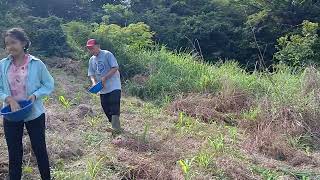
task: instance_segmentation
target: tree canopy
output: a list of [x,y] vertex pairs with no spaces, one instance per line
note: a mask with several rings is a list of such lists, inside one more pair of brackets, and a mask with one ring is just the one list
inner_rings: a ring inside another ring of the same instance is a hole
[[[116,24],[123,28],[133,23],[143,22],[148,25],[155,34],[153,39],[157,42],[165,45],[169,48],[195,52],[202,56],[209,62],[214,62],[220,60],[235,59],[245,66],[253,68],[261,55],[264,57],[267,65],[277,62],[278,52],[286,48],[282,37],[294,37],[294,34],[299,34],[303,29],[303,23],[307,21],[314,23],[320,22],[320,1],[314,0],[276,0],[272,1],[266,0],[9,0],[0,0],[0,13],[4,18],[0,22],[0,30],[15,26],[27,27],[28,26],[25,22],[31,23],[38,18],[37,24],[46,22],[40,18],[44,18],[56,17],[62,24],[71,21],[78,21],[85,22],[89,24],[95,23]],[[315,42],[312,48],[317,48],[319,30],[315,30]],[[51,37],[46,40],[54,41]],[[61,34],[55,37],[62,38]],[[53,21],[47,19],[48,23]],[[319,49],[313,51],[317,52]]]

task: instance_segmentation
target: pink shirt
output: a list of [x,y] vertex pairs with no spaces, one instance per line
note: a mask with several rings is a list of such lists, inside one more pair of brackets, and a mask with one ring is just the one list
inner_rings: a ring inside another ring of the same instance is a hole
[[19,66],[17,66],[12,62],[9,68],[8,73],[8,79],[10,87],[11,92],[11,96],[16,100],[23,100],[27,99],[26,88],[26,84],[28,71],[28,67],[29,55],[25,55],[24,61],[23,65]]

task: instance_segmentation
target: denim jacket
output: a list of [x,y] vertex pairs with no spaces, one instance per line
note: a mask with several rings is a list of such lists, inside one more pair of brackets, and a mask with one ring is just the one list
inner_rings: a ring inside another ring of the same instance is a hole
[[[43,96],[48,96],[54,89],[54,80],[47,69],[45,65],[41,60],[30,55],[29,58],[28,70],[26,86],[26,90],[27,96],[35,95],[36,99],[34,103],[31,115],[24,120],[25,122],[28,121],[33,120],[37,118],[45,112],[42,100]],[[3,101],[3,105],[6,106],[5,99],[9,96],[11,96],[10,86],[8,80],[8,70],[12,62],[12,56],[8,56],[0,61],[0,100]]]

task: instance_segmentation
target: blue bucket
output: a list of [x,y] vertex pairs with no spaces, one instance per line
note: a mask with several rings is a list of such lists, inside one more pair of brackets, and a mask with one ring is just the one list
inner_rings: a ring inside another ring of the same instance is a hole
[[95,85],[88,90],[90,93],[94,93],[95,94],[101,91],[103,88],[102,82],[101,81]]
[[11,109],[9,105],[1,109],[1,115],[6,119],[10,121],[16,122],[23,121],[29,116],[31,115],[32,111],[33,104],[32,101],[28,100],[23,100],[25,101],[19,101],[18,104],[20,105],[21,109],[15,112],[11,112]]

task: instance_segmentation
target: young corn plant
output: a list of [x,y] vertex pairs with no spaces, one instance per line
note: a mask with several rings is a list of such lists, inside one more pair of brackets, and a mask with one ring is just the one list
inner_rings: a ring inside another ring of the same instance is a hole
[[140,140],[146,143],[147,141],[147,136],[150,129],[150,124],[149,123],[145,123],[144,128],[144,130],[140,138],[142,139]]
[[208,168],[212,160],[212,156],[208,153],[204,152],[200,152],[195,158],[196,163],[201,167],[202,167],[206,169]]
[[91,103],[98,104],[100,103],[100,96],[96,94],[92,94],[91,96],[92,98],[90,99],[94,102]]
[[312,179],[308,176],[302,176],[302,178],[300,179],[304,180],[308,180]]
[[244,117],[242,118],[246,120],[250,120],[252,121],[256,120],[261,112],[261,109],[259,108],[255,108],[251,109],[247,112],[243,113],[242,117]]
[[233,144],[235,144],[237,140],[238,132],[236,127],[227,127],[228,129],[229,135],[231,136],[231,140]]
[[300,135],[302,136],[294,137],[289,137],[287,141],[288,141],[288,142],[291,146],[296,148],[302,150],[309,156],[311,155],[312,148],[313,148],[310,142],[311,142],[311,136],[309,135]]
[[252,167],[253,172],[254,172],[262,176],[263,179],[268,180],[276,180],[280,177],[279,176],[284,175],[281,173],[273,170],[267,169],[263,167],[253,166],[255,167]]
[[190,118],[186,116],[185,115],[184,113],[180,112],[179,114],[178,121],[175,126],[177,129],[182,130],[184,127],[186,130],[190,130],[193,127],[194,123],[194,121]]
[[60,104],[62,104],[65,109],[69,109],[71,106],[71,102],[68,100],[62,95],[60,97],[59,95],[59,100]]
[[51,173],[54,179],[61,180],[75,180],[84,179],[82,180],[91,179],[86,175],[84,174],[86,173],[81,173],[77,174],[74,172],[63,170],[59,170],[53,169]]
[[84,173],[86,172],[77,172],[73,170],[69,170],[65,169],[65,162],[62,160],[57,160],[57,163],[56,161],[54,169],[52,169],[51,173],[54,179],[61,180],[75,180],[84,179],[82,180],[91,179]]
[[83,93],[81,92],[77,92],[74,99],[74,104],[80,104],[83,97]]
[[24,174],[32,174],[34,172],[32,167],[30,166],[24,166],[22,170]]
[[43,97],[42,99],[44,103],[44,104],[48,104],[50,99],[48,96]]
[[281,170],[284,174],[292,176],[296,179],[303,180],[319,179],[319,175],[320,175],[319,173],[317,173],[310,171],[307,170],[303,171],[294,171],[289,169],[283,168],[281,168]]
[[181,129],[184,125],[184,113],[180,112],[179,114],[178,121],[175,126],[177,127],[175,128]]
[[87,116],[87,121],[89,125],[93,128],[97,126],[102,123],[102,118],[99,114],[98,116],[88,117]]
[[219,152],[223,151],[225,146],[225,138],[223,134],[221,134],[217,137],[212,137],[208,138],[208,142],[211,147],[212,147],[214,151]]
[[87,173],[90,177],[93,180],[95,180],[97,176],[101,171],[102,170],[103,162],[107,157],[105,156],[103,157],[102,157],[97,161],[90,159],[87,164]]
[[179,160],[178,162],[183,172],[184,176],[186,180],[191,180],[192,172],[191,174],[191,169],[193,162],[195,158],[190,159],[192,160]]
[[95,146],[93,147],[100,145],[103,140],[104,139],[102,134],[98,132],[94,133],[95,132],[88,132],[84,134],[84,140],[86,145],[91,146]]

